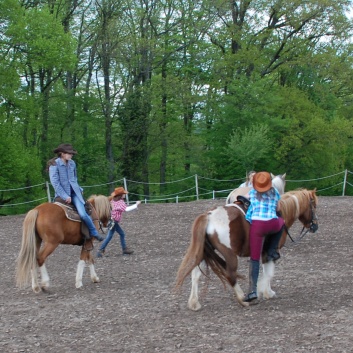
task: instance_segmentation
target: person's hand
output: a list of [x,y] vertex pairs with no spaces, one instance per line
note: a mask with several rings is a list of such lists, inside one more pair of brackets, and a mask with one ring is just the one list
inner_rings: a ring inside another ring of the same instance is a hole
[[69,204],[71,203],[71,197],[69,197],[66,199],[66,203]]

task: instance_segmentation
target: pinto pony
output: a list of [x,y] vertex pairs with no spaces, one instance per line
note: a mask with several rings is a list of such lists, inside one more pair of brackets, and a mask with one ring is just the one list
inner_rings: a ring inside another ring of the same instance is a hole
[[[203,270],[209,268],[220,278],[223,283],[228,283],[234,290],[237,301],[244,306],[249,306],[248,302],[243,302],[244,294],[237,281],[241,276],[238,272],[238,257],[250,257],[249,236],[249,224],[245,219],[245,212],[236,204],[221,206],[200,215],[195,219],[192,228],[191,242],[179,268],[176,279],[176,289],[181,287],[186,277],[191,273],[192,286],[188,304],[189,309],[196,311],[201,308],[198,298],[198,283]],[[286,229],[283,233],[278,247],[282,248],[286,240],[288,230],[297,219],[311,232],[315,232],[318,228],[318,221],[316,215],[316,208],[318,201],[316,190],[300,189],[282,194],[280,202],[281,212],[286,224]],[[263,277],[258,289],[258,294],[262,294],[265,299],[269,299],[275,296],[275,292],[271,290],[270,283],[274,273],[274,262],[267,260],[268,245],[265,238],[262,254],[262,260],[264,272]]]
[[[16,277],[17,284],[20,288],[25,286],[31,278],[33,291],[38,293],[49,288],[49,278],[45,263],[46,258],[61,244],[77,245],[82,246],[80,258],[77,269],[76,278],[76,288],[82,288],[82,279],[85,263],[89,265],[91,278],[92,282],[100,282],[94,268],[94,261],[91,252],[93,248],[93,238],[85,239],[81,231],[81,222],[69,220],[66,216],[63,208],[55,203],[43,203],[28,212],[24,220],[23,227],[23,233],[21,247],[17,260]],[[100,221],[105,227],[110,219],[111,210],[109,201],[107,197],[102,195],[94,195],[87,200],[92,206],[92,220],[98,230]],[[41,274],[41,285],[38,281],[38,267]]]

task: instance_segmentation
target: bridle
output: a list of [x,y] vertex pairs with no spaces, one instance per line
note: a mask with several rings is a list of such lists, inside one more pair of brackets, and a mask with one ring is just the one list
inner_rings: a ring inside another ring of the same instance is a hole
[[314,198],[310,198],[310,207],[311,219],[309,227],[305,227],[305,224],[303,227],[301,231],[297,240],[294,240],[292,236],[291,236],[287,227],[285,225],[285,229],[289,237],[293,243],[295,243],[303,239],[303,238],[308,232],[313,233],[315,233],[318,229],[318,218],[315,211]]

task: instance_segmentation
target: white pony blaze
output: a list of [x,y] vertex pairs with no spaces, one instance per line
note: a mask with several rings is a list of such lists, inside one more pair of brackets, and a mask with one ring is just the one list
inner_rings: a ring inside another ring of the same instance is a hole
[[[286,179],[285,181],[286,175],[286,173],[285,173],[281,175],[275,175],[271,173],[272,183],[273,187],[275,187],[281,196],[284,193],[285,189]],[[251,187],[239,187],[235,189],[227,196],[226,200],[226,204],[230,204],[236,201],[237,200],[237,196],[241,195],[242,196],[247,195],[250,190],[251,190]]]

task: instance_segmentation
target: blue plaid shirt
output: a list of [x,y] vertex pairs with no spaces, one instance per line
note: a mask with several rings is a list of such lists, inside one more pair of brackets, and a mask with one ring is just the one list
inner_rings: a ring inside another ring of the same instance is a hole
[[254,189],[249,190],[249,199],[251,203],[247,211],[246,216],[246,220],[251,223],[253,219],[254,220],[267,220],[275,218],[278,218],[276,211],[278,202],[280,199],[280,195],[275,188],[271,188],[269,192],[262,193],[260,200],[257,198],[258,192]]

